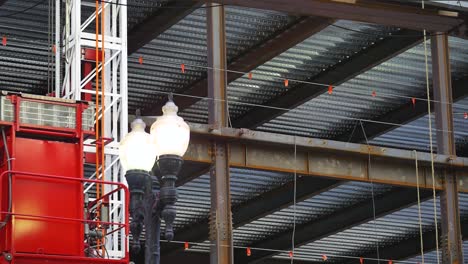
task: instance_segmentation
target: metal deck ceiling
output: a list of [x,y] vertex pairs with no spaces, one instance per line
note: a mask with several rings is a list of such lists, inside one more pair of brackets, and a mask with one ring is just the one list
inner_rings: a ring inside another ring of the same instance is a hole
[[[211,208],[210,191],[210,176],[205,174],[189,182],[178,188],[179,199],[176,205],[177,211],[177,216],[175,224],[176,229],[198,222],[203,219],[207,219]],[[284,184],[292,179],[292,175],[288,173],[271,172],[256,170],[251,170],[236,168],[230,168],[230,180],[232,205],[234,206]]]
[[[424,48],[421,44],[334,88],[332,96],[326,93],[278,117],[258,128],[259,130],[312,137],[331,138],[353,130],[354,125],[359,124],[359,119],[370,120],[384,113],[394,109],[410,101],[412,97],[425,98],[426,85],[425,80]],[[466,50],[468,41],[450,38],[452,78],[456,80],[468,74],[468,54]],[[358,125],[355,133],[362,133]],[[377,92],[375,97],[371,96],[373,91]],[[404,137],[411,138],[411,132]],[[463,121],[458,118],[456,122]],[[428,71],[431,72],[431,66]]]
[[[314,35],[252,71],[254,79],[250,80],[247,74],[228,85],[229,114],[232,120],[245,113],[252,108],[252,104],[262,104],[286,91],[283,82],[284,78],[303,81],[327,69],[358,52],[371,46],[388,34],[396,32],[396,29],[382,26],[346,21],[339,21]],[[183,112],[182,116],[192,122],[207,123],[207,111],[208,100],[202,100]],[[362,34],[349,31],[338,27],[350,28],[367,33]],[[294,82],[290,81],[290,86],[294,88]]]
[[[424,254],[424,263],[431,264],[436,264],[438,263],[437,259],[436,250],[432,250],[434,251],[426,252]],[[422,261],[422,257],[419,255],[405,260],[404,259],[405,262],[414,263],[423,263]],[[463,241],[463,257],[468,256],[468,241]],[[439,260],[440,262],[442,258],[441,254],[442,254],[440,250],[439,253]]]
[[[391,191],[392,187],[387,185],[363,183],[357,182],[347,182],[338,185],[335,187],[307,199],[296,204],[296,224],[300,225],[330,214],[339,210],[356,204],[371,198],[372,194],[377,195]],[[292,228],[294,224],[294,206],[292,205],[234,229],[233,240],[235,246],[249,246],[259,241]],[[205,252],[209,252],[209,241],[205,241],[200,245],[195,245],[190,250]],[[291,200],[292,202],[293,193],[291,193]]]
[[[405,149],[424,151],[430,151],[430,144],[428,122],[429,122],[427,114],[426,116],[422,117],[403,126],[397,128],[370,141],[370,144]],[[468,120],[464,119],[464,114],[468,109],[468,98],[460,100],[453,105],[454,119],[454,135],[457,146],[465,146],[468,142]],[[431,118],[432,126],[433,150],[437,151],[436,136],[436,132],[434,116],[432,114]]]
[[[330,262],[339,262],[354,257],[361,257],[355,253],[362,252],[372,252],[378,247],[384,247],[403,240],[409,236],[414,236],[419,234],[418,208],[417,204],[412,206],[376,219],[351,228],[333,235],[299,247],[295,249],[295,256],[296,260],[316,261],[322,260],[322,255],[327,255]],[[423,233],[434,228],[433,199],[421,203]],[[289,259],[288,253],[282,253],[274,257]]]
[[[196,66],[207,67],[206,16],[206,10],[202,8],[195,11],[174,25],[158,37],[133,54],[129,59],[129,109],[142,108],[167,95],[161,93],[178,91],[207,75],[206,68],[197,68]],[[297,17],[271,11],[234,7],[226,7],[226,28],[227,56],[229,61],[268,38],[275,32],[284,28],[297,19]],[[181,73],[181,64],[186,64],[186,74]],[[140,65],[138,60],[141,55],[144,59],[144,64]]]

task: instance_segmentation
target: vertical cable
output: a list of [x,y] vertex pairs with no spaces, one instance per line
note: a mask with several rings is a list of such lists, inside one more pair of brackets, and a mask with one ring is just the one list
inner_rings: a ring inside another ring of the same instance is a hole
[[414,150],[415,158],[416,179],[417,187],[417,196],[418,212],[419,226],[420,236],[420,240],[421,254],[422,264],[426,263],[425,262],[424,253],[423,232],[422,223],[421,204],[420,195],[419,176],[418,157],[417,152],[418,151]]
[[297,164],[297,149],[296,136],[294,136],[294,177],[293,182],[294,180],[293,191],[293,223],[292,242],[292,251],[291,264],[293,264],[294,260],[295,252],[295,242],[296,222],[296,205],[297,185],[297,168],[296,170]]
[[[376,226],[376,208],[375,204],[374,187],[373,180],[369,172],[369,178],[371,185],[371,191],[373,215],[374,225],[373,225],[375,234],[379,234]],[[368,170],[370,173],[371,165],[371,155],[369,147],[370,147],[367,136],[364,129],[362,121],[360,119],[360,124],[364,138],[365,138],[366,144],[368,148]],[[377,263],[380,263],[380,248],[378,239],[376,239],[376,245]]]
[[[435,185],[435,175],[434,160],[433,145],[432,130],[431,107],[429,78],[428,61],[427,37],[427,30],[423,30],[424,40],[424,48],[425,62],[426,84],[427,103],[428,111],[428,117],[429,139],[430,150],[431,162],[431,170],[433,193],[433,203],[434,215],[435,231],[436,247],[437,263],[440,264],[439,247],[438,227],[437,212],[437,207],[436,202],[437,204]],[[420,0],[422,1],[422,9],[426,8],[424,0]]]

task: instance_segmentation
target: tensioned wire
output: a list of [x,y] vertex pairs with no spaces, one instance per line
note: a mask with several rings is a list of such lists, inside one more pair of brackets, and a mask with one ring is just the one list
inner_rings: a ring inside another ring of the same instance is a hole
[[[431,172],[433,192],[433,205],[434,215],[435,233],[436,249],[437,263],[440,264],[439,247],[438,225],[437,218],[437,204],[435,184],[435,179],[434,156],[433,150],[432,127],[431,111],[430,96],[429,72],[428,63],[428,56],[427,41],[426,30],[423,31],[424,37],[424,43],[423,41],[424,47],[425,62],[426,84],[427,103],[428,117],[428,127],[429,139],[431,162]],[[422,9],[426,8],[425,7],[425,0],[421,0]]]
[[[359,261],[361,259],[370,261],[374,261],[389,262],[391,261],[399,263],[412,264],[419,264],[419,262],[413,261],[397,261],[389,259],[383,259],[364,257],[354,256],[350,255],[328,254],[324,254],[328,257],[331,257],[341,259],[346,259],[355,260]],[[267,248],[256,247],[240,246],[233,246],[234,249],[246,249],[244,250],[250,249],[253,257],[255,255],[255,251],[264,251],[271,252],[277,254],[289,254],[290,250],[282,250]],[[169,243],[185,245],[186,242],[191,246],[198,246],[205,247],[212,246],[215,244],[213,243],[182,241],[172,240],[174,241],[160,240],[164,243]],[[308,260],[312,261],[317,259],[300,257],[295,260]],[[322,259],[323,254],[313,253],[318,258]],[[190,247],[188,251],[200,251],[196,249],[191,250]],[[225,245],[219,245],[226,247],[232,247]]]
[[[218,101],[222,102],[227,101],[231,104],[236,104],[248,106],[265,108],[275,110],[287,111],[294,112],[299,110],[295,108],[286,108],[270,106],[263,105],[259,104],[242,102],[243,101],[217,99],[211,98],[207,96],[196,96],[177,93],[172,92],[158,91],[152,91],[156,94],[167,95],[171,94],[174,96],[186,97],[191,98],[195,98],[203,100],[214,101]],[[347,117],[342,115],[326,114],[327,116],[332,117],[336,117],[342,119],[356,121],[361,121],[367,123],[373,123],[392,126],[412,128],[416,130],[422,130],[426,132],[427,128],[408,124],[402,124],[375,120],[359,118]],[[453,131],[438,129],[432,129],[432,131],[452,132]],[[468,133],[461,133],[461,135],[468,135]]]
[[[290,86],[293,83],[303,84],[307,84],[325,87],[329,87],[336,88],[340,86],[338,85],[328,84],[302,80],[292,78],[272,76],[264,73],[252,71],[253,72],[244,72],[225,69],[216,68],[212,67],[193,64],[180,63],[149,58],[143,56],[146,61],[151,61],[159,63],[163,65],[168,65],[178,67],[182,64],[185,66],[185,71],[187,71],[189,67],[204,69],[204,70],[223,71],[230,73],[241,74],[245,76],[252,74],[252,80],[256,79],[261,80],[261,78],[257,78],[253,76],[260,76],[281,82],[288,80]],[[448,104],[450,105],[462,107],[468,107],[468,106],[460,104],[446,102],[420,97],[409,96],[387,93],[379,91],[376,97],[399,98],[411,100],[414,99],[418,101],[428,101],[432,103]],[[135,59],[134,63],[139,63],[138,60],[140,56],[134,56],[130,55],[128,59]],[[346,94],[350,92],[340,90],[339,93],[342,94]],[[362,98],[368,98],[371,95],[363,94]],[[355,97],[360,97],[356,93],[351,94]],[[333,90],[333,93],[337,92]],[[285,89],[289,89],[288,87]]]

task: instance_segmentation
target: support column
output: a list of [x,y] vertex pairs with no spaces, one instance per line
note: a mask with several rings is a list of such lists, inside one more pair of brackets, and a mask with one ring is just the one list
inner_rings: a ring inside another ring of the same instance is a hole
[[[437,134],[437,153],[456,156],[453,128],[452,95],[451,77],[449,55],[448,35],[441,33],[437,33],[431,40],[432,61],[433,75],[433,87],[435,104],[435,114]],[[441,234],[442,263],[450,263],[463,264],[462,243],[459,210],[457,177],[452,170],[447,169],[444,173],[444,189],[440,196],[442,235]]]
[[[210,226],[210,240],[211,244],[210,259],[210,264],[233,264],[232,223],[230,188],[229,163],[229,153],[228,144],[221,142],[212,142],[212,166],[210,170],[211,182],[211,203]],[[207,9],[207,16],[208,66],[213,70],[208,70],[208,94],[211,99],[209,102],[209,124],[215,129],[226,127],[228,123],[226,95],[227,93],[227,81],[225,69],[227,64],[226,59],[225,24],[225,14],[224,7],[212,2]]]

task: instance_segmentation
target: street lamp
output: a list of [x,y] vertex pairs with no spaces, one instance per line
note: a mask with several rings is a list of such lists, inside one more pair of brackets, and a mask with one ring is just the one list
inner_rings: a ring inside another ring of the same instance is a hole
[[[145,229],[145,264],[152,264],[159,263],[159,252],[160,222],[161,218],[165,221],[166,225],[165,239],[170,241],[174,238],[173,225],[176,215],[175,204],[177,200],[177,191],[175,185],[179,171],[183,163],[182,157],[188,148],[190,133],[190,128],[177,113],[178,109],[170,95],[169,100],[163,108],[163,115],[157,118],[151,127],[151,135],[145,132],[145,123],[138,117],[132,122],[131,131],[121,142],[119,151],[121,163],[126,172],[125,176],[127,180],[130,192],[130,212],[132,219],[130,228],[133,238],[132,249],[136,254],[140,249],[139,239],[144,225]],[[154,165],[156,160],[160,173],[157,178],[149,174]]]

